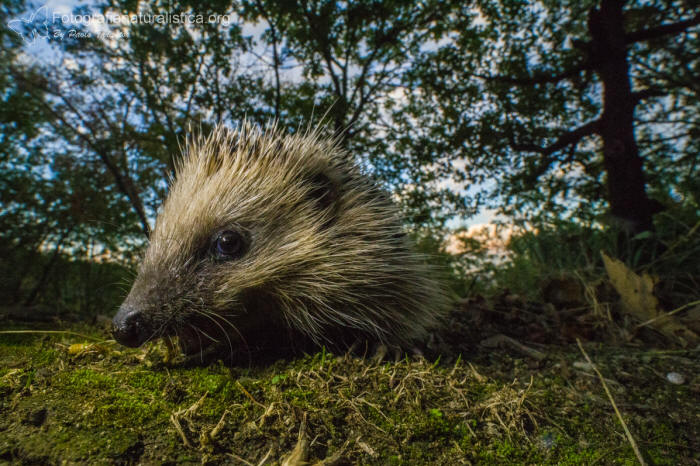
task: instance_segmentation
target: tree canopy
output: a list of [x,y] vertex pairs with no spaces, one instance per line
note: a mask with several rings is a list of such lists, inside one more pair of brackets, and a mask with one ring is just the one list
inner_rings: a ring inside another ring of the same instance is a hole
[[[636,232],[651,229],[653,214],[671,202],[697,202],[697,172],[698,88],[694,77],[700,64],[698,53],[699,7],[686,1],[654,1],[626,2],[605,0],[582,2],[532,2],[478,1],[463,15],[454,15],[440,46],[424,53],[409,73],[411,88],[411,129],[423,130],[425,144],[419,147],[450,161],[462,160],[460,179],[468,184],[485,185],[489,201],[513,214],[558,216],[565,212],[574,217],[598,216],[606,208]],[[443,167],[445,175],[454,171],[454,164]]]

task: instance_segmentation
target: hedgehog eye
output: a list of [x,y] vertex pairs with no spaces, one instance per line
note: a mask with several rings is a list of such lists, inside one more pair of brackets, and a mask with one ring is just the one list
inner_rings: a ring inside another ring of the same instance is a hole
[[218,259],[233,259],[241,257],[244,251],[244,238],[240,233],[230,230],[226,230],[219,233],[216,237],[213,246],[214,253]]

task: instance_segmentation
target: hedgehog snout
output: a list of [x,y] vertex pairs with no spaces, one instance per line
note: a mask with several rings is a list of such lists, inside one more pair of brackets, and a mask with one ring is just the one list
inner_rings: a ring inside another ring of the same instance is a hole
[[112,334],[117,342],[128,347],[138,347],[147,341],[152,336],[153,331],[144,311],[128,303],[123,303],[118,312],[113,319],[112,324]]

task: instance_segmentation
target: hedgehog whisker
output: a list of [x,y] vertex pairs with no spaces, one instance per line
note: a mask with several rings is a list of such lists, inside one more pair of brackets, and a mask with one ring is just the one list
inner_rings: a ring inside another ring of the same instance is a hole
[[[248,349],[248,345],[247,341],[244,336],[239,330],[236,326],[235,324],[225,317],[225,315],[213,314],[220,318],[232,328],[232,329],[238,336],[246,347]],[[228,314],[235,317],[237,315],[233,314]]]
[[210,335],[202,329],[198,329],[201,334],[208,338],[211,342],[215,343],[219,343],[220,341],[219,339],[214,337]]
[[[164,329],[168,327],[171,322],[174,318],[174,314],[170,314],[170,316],[166,319],[164,321],[160,326],[159,328],[155,330],[152,334],[144,343],[144,344],[149,341],[156,339],[163,335],[164,331]],[[175,328],[176,336],[177,334],[177,328]]]
[[198,340],[199,345],[198,345],[200,353],[200,361],[202,364],[204,360],[203,357],[203,347],[201,338],[199,333],[200,331],[197,327],[193,325],[188,323],[187,326],[191,328],[194,332],[194,333]]
[[[211,314],[216,316],[216,318],[220,319],[231,327],[232,330],[237,334],[247,351],[250,357],[250,350],[247,341],[243,335],[235,325],[234,323],[227,319],[225,315],[221,315],[213,313]],[[234,354],[231,348],[231,360],[233,360]],[[222,328],[222,330],[228,337],[228,333]],[[234,314],[230,314],[231,316],[235,316]]]
[[[203,316],[209,319],[217,325],[226,339],[229,347],[231,358],[233,358],[233,345],[229,336],[222,325],[221,325],[213,315],[213,314],[203,310],[199,310],[195,309],[194,311],[198,314]],[[205,332],[202,332],[210,338]],[[218,340],[215,341],[218,343]]]
[[204,348],[199,332],[199,328],[191,326],[195,332],[195,334],[197,337],[200,356],[200,363],[204,362],[203,352]]

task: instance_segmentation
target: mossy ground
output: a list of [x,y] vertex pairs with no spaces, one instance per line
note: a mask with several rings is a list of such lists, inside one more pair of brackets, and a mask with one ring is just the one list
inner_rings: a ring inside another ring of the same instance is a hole
[[[634,464],[638,462],[597,376],[590,368],[576,345],[546,348],[546,358],[540,361],[498,350],[476,352],[457,359],[434,361],[414,359],[386,362],[321,352],[259,367],[229,367],[220,362],[203,366],[176,360],[167,363],[163,345],[153,345],[145,349],[127,350],[111,343],[95,343],[74,334],[0,334],[0,462],[24,463],[157,464],[165,463],[258,464],[307,461],[324,464],[466,464],[470,463],[585,464]],[[590,343],[585,348],[605,378],[623,416],[646,461],[653,464],[697,464],[700,460],[700,387],[698,350],[646,350],[630,347],[612,347]],[[68,330],[105,340],[109,337],[102,329],[72,325]],[[685,383],[676,386],[665,379],[671,371],[685,375]]]

